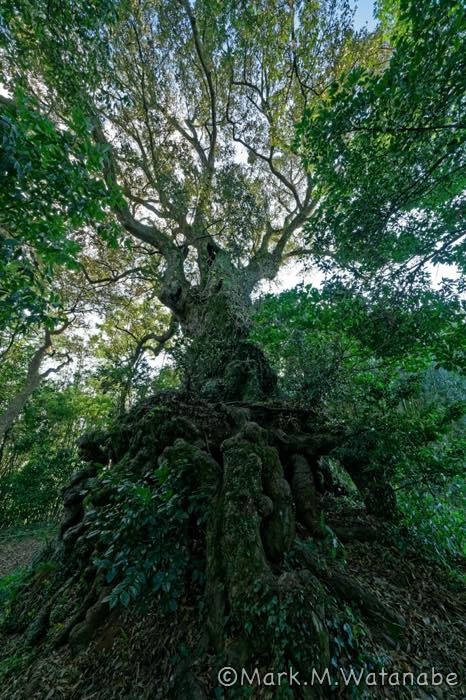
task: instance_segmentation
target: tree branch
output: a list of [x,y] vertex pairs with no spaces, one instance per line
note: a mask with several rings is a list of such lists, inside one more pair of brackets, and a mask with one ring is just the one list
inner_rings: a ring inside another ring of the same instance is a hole
[[[147,225],[137,221],[130,211],[127,203],[123,201],[120,203],[114,203],[113,208],[119,221],[126,230],[140,240],[156,248],[167,260],[171,258],[175,251],[175,246],[169,237],[162,231],[154,225]],[[108,187],[112,189],[118,188],[118,185],[115,160],[112,148],[106,138],[102,128],[97,119],[94,119],[93,130],[95,141],[106,148],[106,155],[104,169],[104,177]]]

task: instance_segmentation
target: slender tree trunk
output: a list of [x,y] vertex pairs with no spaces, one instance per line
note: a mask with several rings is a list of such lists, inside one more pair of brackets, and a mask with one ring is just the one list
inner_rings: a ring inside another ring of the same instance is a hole
[[27,401],[39,385],[42,378],[40,368],[44,358],[51,345],[50,333],[46,333],[44,342],[35,352],[30,361],[28,367],[26,380],[24,385],[19,392],[10,399],[5,410],[0,416],[0,438],[10,429],[21,413]]
[[25,383],[19,392],[10,399],[5,410],[0,416],[0,439],[12,426],[23,410],[27,402],[39,385],[41,381],[50,374],[58,371],[70,362],[70,357],[56,367],[50,368],[43,372],[39,371],[45,357],[49,351],[52,345],[52,334],[59,334],[66,326],[53,332],[46,330],[43,342],[33,355],[29,363]]

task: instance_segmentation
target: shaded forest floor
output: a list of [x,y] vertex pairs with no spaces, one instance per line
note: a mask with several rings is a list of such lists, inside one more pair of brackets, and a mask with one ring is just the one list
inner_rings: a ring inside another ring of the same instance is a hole
[[41,551],[47,538],[53,537],[56,527],[44,525],[42,526],[34,526],[17,529],[12,529],[0,530],[0,578],[12,573],[18,568],[28,565],[37,553]]
[[[340,539],[349,541],[337,546],[335,554],[347,572],[375,594],[384,603],[401,614],[407,623],[401,633],[393,636],[380,623],[370,619],[355,606],[346,610],[352,638],[341,638],[337,645],[338,665],[357,668],[364,663],[368,669],[384,668],[390,671],[420,673],[434,668],[443,674],[456,673],[464,680],[464,661],[466,657],[466,600],[460,579],[424,557],[421,551],[404,540],[386,536],[386,530],[363,511],[339,498],[326,497],[323,503],[326,521],[339,532]],[[56,649],[43,645],[30,649],[18,649],[18,637],[0,638],[5,656],[0,663],[0,699],[9,700],[162,700],[174,697],[171,691],[174,675],[191,664],[187,651],[202,644],[203,636],[194,608],[186,600],[172,616],[163,618],[149,600],[144,610],[133,609],[113,614],[85,651],[73,656],[68,646]],[[453,687],[403,688],[361,687],[352,695],[349,690],[335,689],[330,696],[337,698],[409,698],[413,700],[447,700],[466,697],[464,685]],[[0,561],[6,566],[5,557],[11,555],[10,566],[16,561],[22,564],[39,549],[43,541],[43,534],[37,537],[5,538],[0,543]],[[193,673],[209,687],[216,685],[212,681],[215,659],[207,659],[203,665],[192,667]],[[262,687],[252,695],[256,698],[270,698],[269,691]],[[370,542],[354,538],[356,534],[369,533]]]

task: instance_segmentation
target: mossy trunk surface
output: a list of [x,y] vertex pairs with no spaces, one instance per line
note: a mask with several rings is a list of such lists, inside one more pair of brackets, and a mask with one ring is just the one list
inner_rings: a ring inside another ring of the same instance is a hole
[[[322,697],[323,688],[311,683],[313,669],[320,672],[331,664],[331,641],[325,620],[338,616],[338,598],[369,607],[396,628],[404,622],[390,611],[379,607],[354,581],[345,586],[345,576],[326,560],[326,534],[318,510],[318,495],[333,485],[320,460],[341,440],[312,410],[294,409],[275,398],[276,378],[261,351],[247,341],[248,324],[235,316],[226,296],[219,291],[213,304],[188,316],[197,329],[187,357],[187,381],[184,393],[165,393],[152,397],[128,413],[110,434],[86,436],[80,441],[84,466],[63,492],[66,513],[54,551],[45,555],[54,572],[46,574],[39,563],[5,623],[4,630],[22,634],[27,644],[41,643],[54,648],[67,644],[78,654],[111,616],[125,607],[156,601],[162,616],[168,618],[181,606],[189,606],[202,633],[167,682],[167,698],[209,698],[219,687],[217,672],[222,667],[278,673],[294,669],[300,673],[301,685],[248,688],[237,684],[222,691],[230,697]],[[210,668],[208,679],[195,673],[199,665]]]
[[277,377],[260,348],[248,340],[250,329],[252,308],[249,300],[228,289],[222,279],[222,285],[208,297],[208,303],[204,303],[196,298],[185,305],[180,321],[186,337],[190,339],[183,363],[186,391],[192,396],[210,400],[223,401],[246,400],[253,401],[262,400],[272,397],[276,391]]

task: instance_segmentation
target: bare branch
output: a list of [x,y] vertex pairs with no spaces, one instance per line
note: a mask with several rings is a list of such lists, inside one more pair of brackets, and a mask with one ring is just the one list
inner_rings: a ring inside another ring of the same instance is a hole
[[196,19],[192,11],[189,0],[181,0],[189,20],[191,26],[196,52],[202,67],[208,90],[210,101],[211,117],[210,146],[207,162],[208,170],[212,172],[215,159],[215,152],[218,132],[217,123],[217,110],[216,93],[213,82],[212,73],[199,33]]
[[[136,220],[131,213],[125,201],[114,205],[114,210],[119,221],[127,231],[142,241],[151,245],[159,250],[161,254],[168,258],[172,256],[174,252],[174,245],[170,238],[162,231],[154,225],[146,225]],[[105,136],[102,127],[98,121],[94,120],[93,131],[96,142],[106,147],[106,156],[104,170],[104,175],[107,185],[111,188],[118,188],[115,159],[112,149]]]
[[40,379],[44,379],[50,375],[58,372],[66,366],[72,362],[72,357],[67,353],[64,360],[58,365],[54,367],[49,368],[40,374]]

